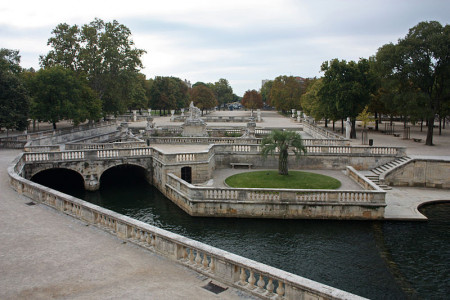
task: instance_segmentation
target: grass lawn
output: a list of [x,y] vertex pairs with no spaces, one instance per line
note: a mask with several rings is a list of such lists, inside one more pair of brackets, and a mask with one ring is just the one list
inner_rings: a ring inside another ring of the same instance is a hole
[[295,171],[289,171],[289,175],[285,176],[278,174],[278,171],[256,171],[252,172],[247,172],[238,174],[228,177],[225,181],[226,184],[231,187],[242,188],[275,188],[298,189],[336,189],[341,186],[341,182],[334,178],[319,174],[307,172]]

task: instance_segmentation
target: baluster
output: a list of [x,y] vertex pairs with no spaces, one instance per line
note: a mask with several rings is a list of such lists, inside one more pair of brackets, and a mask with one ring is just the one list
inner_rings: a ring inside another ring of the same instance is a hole
[[273,292],[274,288],[273,280],[274,279],[270,278],[269,279],[267,286],[266,285],[267,292],[266,296],[271,297],[273,296]]
[[189,254],[189,264],[193,265],[195,264],[194,259],[193,249],[191,248],[190,247]]
[[208,261],[206,253],[203,253],[203,257],[202,264],[203,265],[202,270],[206,270],[208,269],[209,261]]
[[277,299],[282,299],[284,295],[285,291],[284,287],[284,283],[280,281],[277,283],[279,283],[278,287],[276,291],[277,295]]
[[247,288],[251,290],[255,289],[256,288],[254,284],[255,284],[256,280],[255,276],[254,275],[254,271],[252,270],[250,270],[250,277],[248,279],[248,284]]
[[186,262],[187,260],[188,262],[188,257],[187,248],[183,246],[182,247],[182,261]]
[[195,261],[197,267],[200,268],[201,266],[201,262],[202,260],[200,255],[200,251],[197,250],[196,252],[196,256]]
[[209,270],[210,268],[209,272],[211,273],[214,273],[215,271],[215,259],[211,256],[210,255],[210,259]]
[[262,293],[266,292],[265,291],[264,286],[265,286],[265,282],[263,278],[263,276],[261,273],[259,276],[259,281],[258,279],[257,285],[258,287],[257,292]]
[[240,280],[238,284],[242,286],[245,286],[247,283],[247,276],[245,271],[244,268],[241,267]]

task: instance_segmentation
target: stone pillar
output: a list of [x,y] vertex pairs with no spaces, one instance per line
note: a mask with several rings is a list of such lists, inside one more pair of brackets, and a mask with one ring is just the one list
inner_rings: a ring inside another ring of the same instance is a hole
[[174,116],[175,110],[171,110],[171,116],[170,120],[173,121],[174,121]]
[[181,110],[181,116],[184,117],[184,113],[185,109],[183,108],[179,109]]
[[137,111],[135,110],[131,111],[133,112],[133,122],[136,122],[137,120]]
[[292,111],[292,118],[295,118],[295,114],[296,110],[294,109],[290,110]]
[[148,115],[151,116],[151,113],[152,109],[150,107],[148,110]]
[[259,109],[257,109],[257,122],[261,122],[261,110]]

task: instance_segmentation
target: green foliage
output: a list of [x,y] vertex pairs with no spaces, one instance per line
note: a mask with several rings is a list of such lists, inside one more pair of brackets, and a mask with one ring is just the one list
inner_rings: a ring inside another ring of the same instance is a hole
[[372,116],[373,114],[368,111],[368,104],[361,113],[359,113],[356,119],[362,122],[364,128],[366,128],[366,127],[369,122],[373,122],[374,120]]
[[279,153],[279,169],[278,171],[280,175],[288,175],[288,150],[292,150],[297,158],[302,154],[306,154],[306,148],[303,144],[302,138],[297,132],[291,131],[285,131],[273,130],[271,134],[263,138],[261,145],[261,156],[266,157],[269,155],[274,155],[275,151]]
[[29,105],[29,96],[23,82],[21,75],[22,69],[19,64],[20,60],[19,51],[5,49],[1,48],[0,51],[0,128],[23,130],[27,127],[28,123]]
[[351,61],[347,63],[345,60],[339,61],[337,58],[329,62],[327,61],[323,63],[321,69],[324,73],[323,81],[323,85],[318,94],[326,108],[327,112],[333,120],[350,117],[352,122],[351,138],[356,138],[356,132],[355,123],[356,117],[370,101],[371,95],[375,88],[375,78],[371,70],[368,59],[360,59],[358,63]]
[[83,77],[79,76],[72,70],[58,66],[39,70],[35,75],[30,77],[28,84],[33,99],[32,106],[32,112],[33,118],[42,121],[47,121],[53,124],[56,129],[56,123],[61,120],[66,119],[72,119],[75,125],[86,120],[98,120],[101,116],[101,103],[95,92],[89,86],[87,80]]
[[327,107],[321,100],[323,99],[319,96],[319,92],[323,85],[322,79],[315,79],[308,87],[305,93],[301,97],[302,109],[306,114],[315,118],[315,120],[319,120],[323,118],[330,118],[331,114],[327,111]]
[[442,108],[446,106],[450,98],[448,86],[450,82],[450,39],[450,25],[443,26],[437,21],[422,22],[411,28],[405,38],[399,40],[397,44],[386,44],[379,49],[376,55],[376,69],[382,81],[384,92],[382,101],[389,103],[393,106],[393,111],[399,114],[409,116],[413,121],[422,118],[427,118],[429,127],[427,134],[426,145],[432,145],[434,119],[437,113],[444,112]]
[[247,108],[252,110],[255,109],[262,108],[263,106],[262,97],[260,93],[259,93],[255,90],[249,90],[247,91],[246,91],[242,99],[241,104]]
[[292,189],[336,189],[341,186],[341,182],[334,178],[324,175],[314,173],[297,171],[290,171],[288,175],[281,175],[276,171],[255,171],[249,172],[241,173],[228,177],[225,181],[228,186],[238,188],[269,188]]
[[273,84],[273,80],[268,80],[270,81],[266,81],[262,87],[260,92],[262,96],[262,101],[267,104],[270,105],[271,105],[270,98],[270,92]]
[[149,106],[155,109],[178,109],[187,107],[189,98],[188,89],[186,85],[181,79],[174,77],[165,77],[157,76],[152,82],[151,87],[149,93]]
[[[96,18],[94,21],[81,27],[77,25],[59,24],[52,32],[52,36],[48,41],[48,45],[52,48],[47,55],[40,57],[40,65],[45,68],[56,66],[61,66],[87,76],[90,85],[97,93],[101,100],[104,114],[118,114],[134,106],[141,107],[145,100],[142,96],[143,91],[139,86],[138,70],[143,67],[140,58],[146,51],[134,47],[134,43],[131,39],[131,31],[125,26],[120,24],[116,21],[106,22]],[[133,89],[138,87],[139,91]]]
[[233,102],[233,90],[226,79],[221,78],[221,79],[213,84],[208,85],[213,92],[217,100],[219,106],[225,107],[225,104],[228,103]]
[[295,77],[291,76],[278,76],[273,82],[270,91],[270,104],[276,108],[277,110],[286,111],[293,109],[300,109],[301,107],[300,98],[303,92],[301,83],[297,81]]
[[203,111],[205,109],[209,109],[214,107],[217,105],[217,101],[213,93],[210,88],[209,88],[205,85],[198,85],[194,87],[193,87],[190,92],[190,99],[193,101],[194,105]]

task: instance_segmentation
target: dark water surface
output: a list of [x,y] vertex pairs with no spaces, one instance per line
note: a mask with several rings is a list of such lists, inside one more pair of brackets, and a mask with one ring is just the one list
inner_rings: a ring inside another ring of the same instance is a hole
[[231,252],[340,289],[373,299],[449,299],[450,292],[450,203],[434,204],[423,208],[422,212],[429,218],[429,222],[383,222],[308,220],[235,219],[223,218],[199,218],[190,217],[143,179],[135,176],[137,170],[117,169],[118,173],[108,171],[101,177],[102,187],[98,192],[85,192],[81,184],[74,186],[75,178],[71,179],[69,175],[56,175],[61,181],[50,185],[52,174],[43,172],[41,177],[34,180],[98,205],[145,222]]

